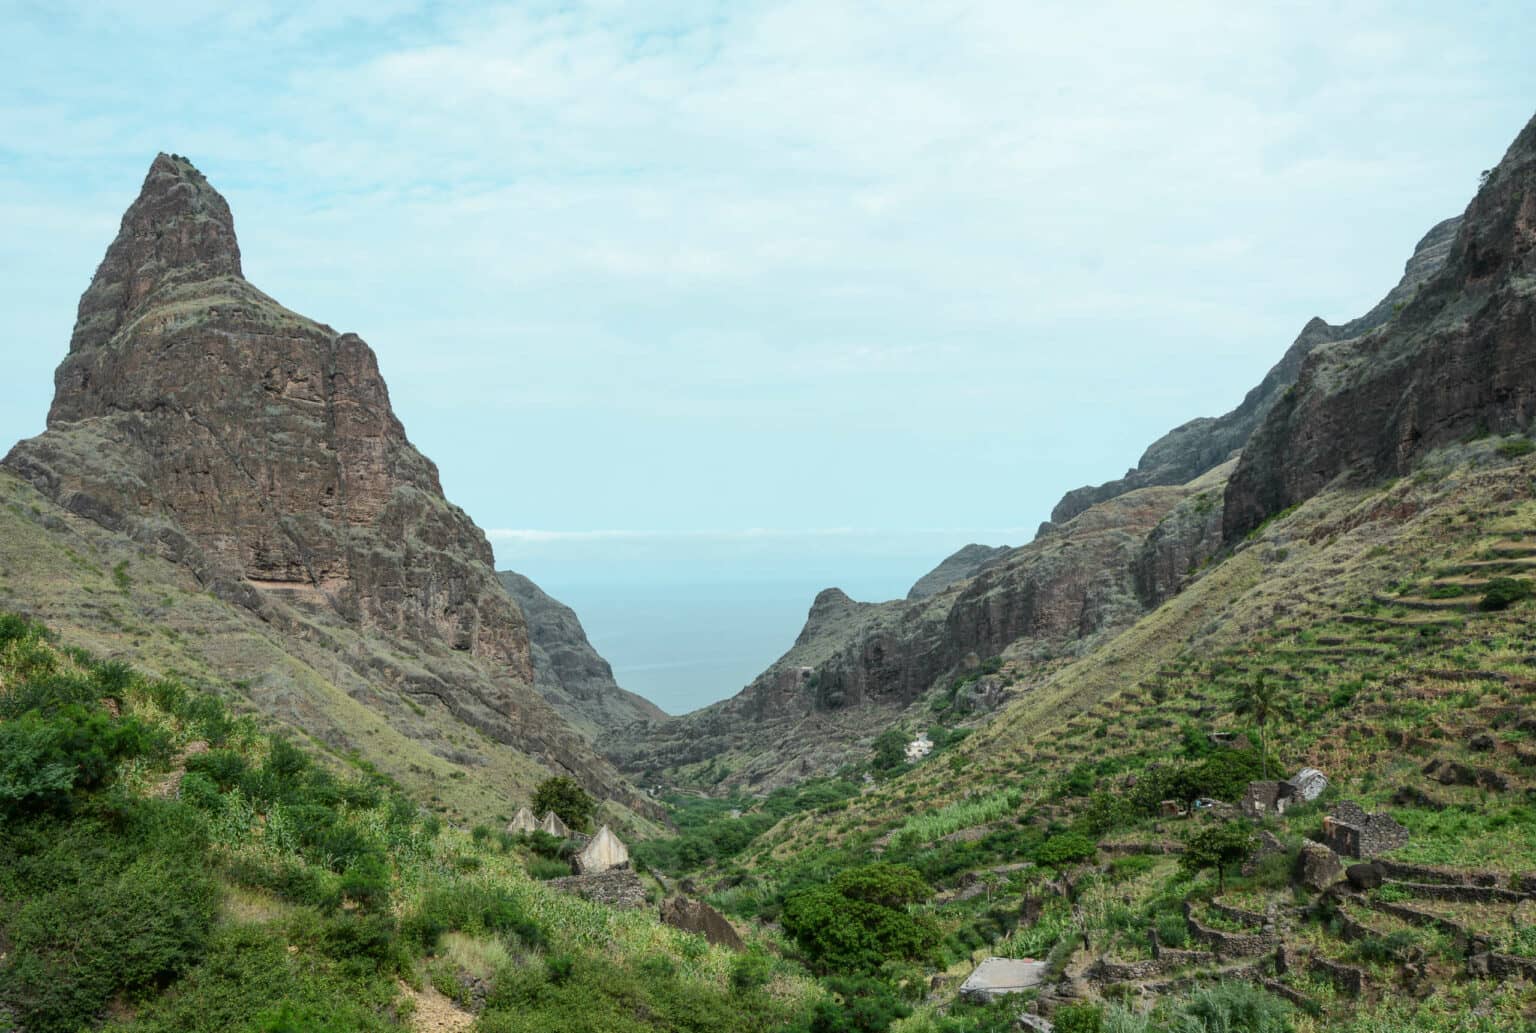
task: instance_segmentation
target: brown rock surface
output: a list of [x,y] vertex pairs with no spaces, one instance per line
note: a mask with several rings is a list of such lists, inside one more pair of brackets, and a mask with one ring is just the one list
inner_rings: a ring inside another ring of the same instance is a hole
[[1365,478],[1401,474],[1428,451],[1477,435],[1528,432],[1536,419],[1536,165],[1536,121],[1530,121],[1466,209],[1444,264],[1390,322],[1376,331],[1314,351],[1304,363],[1296,383],[1255,430],[1227,489],[1224,519],[1227,540],[1238,538],[1274,513],[1312,496],[1343,473]]
[[745,949],[745,944],[729,921],[715,909],[703,902],[684,897],[674,897],[661,904],[660,917],[663,922],[686,932],[703,935],[709,943],[739,951]]
[[440,702],[462,721],[558,770],[570,770],[603,796],[621,793],[620,782],[529,686],[533,673],[524,619],[494,576],[490,544],[467,515],[444,498],[435,466],[411,445],[394,413],[374,355],[366,342],[288,311],[244,279],[229,205],[188,161],[162,154],[154,162],[81,302],[69,351],[56,373],[56,392],[44,434],[15,445],[3,464],[57,504],[189,569],[205,589],[258,615],[281,634],[317,637],[331,619],[375,637],[379,649],[347,659],[367,681]]

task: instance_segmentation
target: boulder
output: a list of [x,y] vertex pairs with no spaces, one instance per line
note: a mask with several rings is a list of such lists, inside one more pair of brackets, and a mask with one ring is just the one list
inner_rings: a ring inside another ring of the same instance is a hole
[[1343,866],[1338,856],[1326,846],[1313,842],[1307,842],[1303,846],[1297,858],[1296,881],[1302,886],[1320,892],[1327,889],[1345,877]]
[[1373,862],[1351,864],[1345,871],[1345,875],[1352,888],[1358,891],[1364,891],[1374,889],[1380,886],[1383,880],[1383,872],[1380,866]]
[[662,903],[660,911],[661,921],[686,932],[703,935],[709,943],[738,951],[745,950],[745,945],[739,935],[726,918],[708,904],[686,897],[675,897]]

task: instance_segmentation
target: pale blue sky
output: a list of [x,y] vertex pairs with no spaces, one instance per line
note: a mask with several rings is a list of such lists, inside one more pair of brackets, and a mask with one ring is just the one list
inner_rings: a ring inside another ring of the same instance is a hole
[[945,2],[523,3],[472,7],[378,0],[310,5],[194,2],[0,3],[0,340],[0,441],[39,431],[78,298],[156,150],[188,154],[232,203],[249,278],[289,306],[371,342],[412,439],[440,464],[448,494],[492,533],[502,562],[561,586],[785,577],[882,595],[968,540],[1023,542],[1066,488],[1119,475],[1154,437],[1187,418],[1229,409],[1315,313],[1336,321],[1361,313],[1393,283],[1413,242],[1434,222],[1457,211],[1536,106],[1531,23],[1523,5]]

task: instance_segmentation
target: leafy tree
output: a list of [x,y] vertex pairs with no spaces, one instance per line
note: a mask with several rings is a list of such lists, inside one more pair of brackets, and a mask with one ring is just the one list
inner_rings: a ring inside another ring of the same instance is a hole
[[1250,826],[1242,822],[1224,822],[1204,826],[1189,837],[1179,863],[1185,871],[1194,874],[1213,867],[1217,872],[1220,892],[1224,892],[1224,873],[1227,868],[1242,861],[1251,854],[1255,843],[1255,834]]
[[1261,777],[1268,779],[1268,728],[1271,722],[1290,718],[1294,712],[1294,703],[1285,693],[1284,687],[1280,683],[1266,679],[1263,674],[1259,674],[1250,682],[1235,691],[1232,700],[1233,713],[1239,717],[1251,719],[1258,728],[1260,736]]
[[539,816],[551,810],[574,831],[588,829],[597,804],[592,796],[574,779],[564,776],[554,776],[538,784],[532,800],[532,811]]
[[890,728],[878,736],[873,742],[871,765],[876,771],[888,772],[900,767],[905,761],[906,737],[900,728]]
[[930,956],[940,939],[937,925],[931,916],[910,913],[911,905],[930,898],[932,890],[916,871],[905,865],[878,863],[842,870],[830,882],[791,894],[785,902],[780,922],[814,966],[825,972],[834,969],[871,972],[890,959],[923,960]]

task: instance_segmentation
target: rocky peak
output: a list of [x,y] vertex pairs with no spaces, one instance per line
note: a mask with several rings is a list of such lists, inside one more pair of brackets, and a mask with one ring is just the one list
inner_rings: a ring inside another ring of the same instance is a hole
[[70,352],[103,345],[152,295],[172,285],[224,277],[242,277],[241,260],[231,213],[225,200],[187,159],[162,153],[154,159],[139,194],[123,216],[119,231],[80,302]]
[[412,446],[395,416],[374,353],[362,339],[292,313],[243,279],[229,206],[184,158],[158,156],[84,297],[72,344],[60,367],[47,431],[14,447],[3,464],[62,507],[136,541],[191,571],[202,585],[285,633],[318,638],[339,624],[360,641],[352,660],[365,666],[367,683],[438,701],[457,718],[559,770],[575,773],[596,793],[613,795],[620,781],[531,687],[534,675],[523,615],[495,578],[489,541],[467,515],[444,498],[435,466]]
[[[1445,251],[1444,263],[1377,329],[1314,350],[1307,356],[1294,386],[1255,429],[1227,488],[1223,520],[1226,539],[1236,539],[1274,513],[1310,497],[1343,473],[1363,478],[1403,473],[1428,451],[1477,434],[1529,432],[1536,421],[1536,157],[1536,119],[1532,119],[1487,177],[1459,222],[1439,226],[1425,239],[1432,248]],[[1447,246],[1444,237],[1454,227],[1454,237]]]

